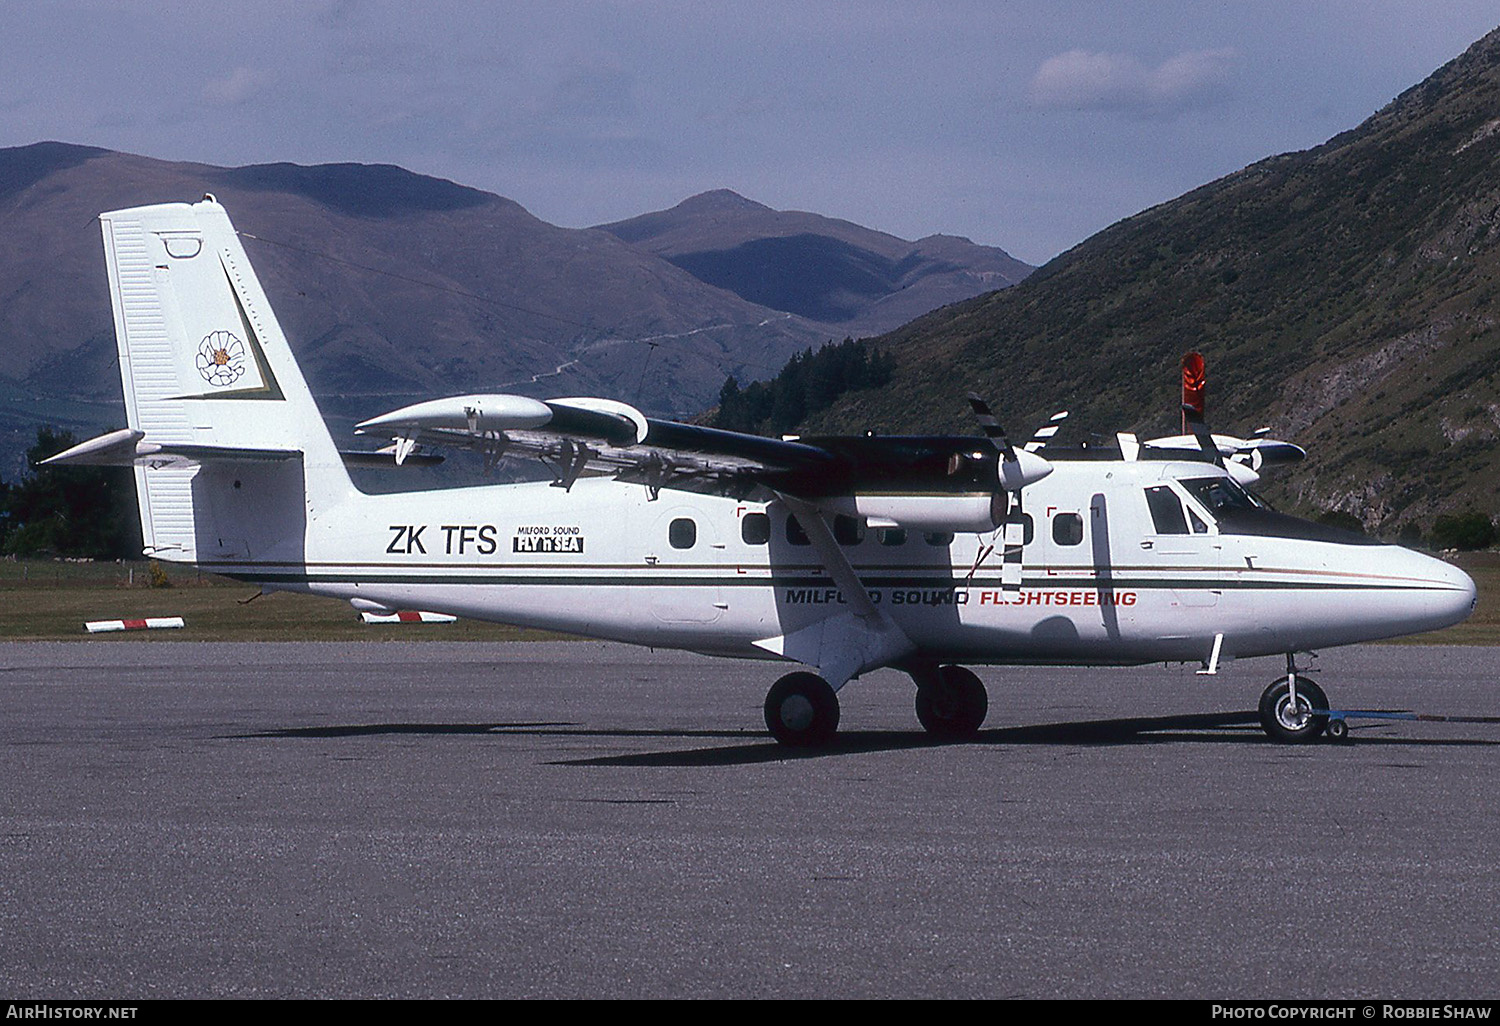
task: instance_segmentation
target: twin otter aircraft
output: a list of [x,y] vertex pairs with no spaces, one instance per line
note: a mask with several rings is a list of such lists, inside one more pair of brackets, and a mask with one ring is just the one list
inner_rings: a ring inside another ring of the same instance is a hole
[[1326,695],[1294,666],[1293,653],[1437,629],[1464,620],[1476,601],[1471,578],[1443,561],[1274,512],[1244,487],[1262,466],[1303,455],[1287,443],[1210,436],[1196,415],[1190,434],[1146,444],[1121,434],[1119,450],[1042,454],[1055,423],[1016,449],[978,397],[970,397],[987,437],[875,436],[778,440],[648,418],[627,404],[603,399],[468,395],[417,404],[364,422],[359,429],[395,439],[383,459],[417,463],[429,445],[540,459],[554,481],[366,495],[354,487],[224,208],[209,196],[199,203],[145,206],[100,215],[129,426],[58,454],[49,463],[134,465],[146,553],[276,589],[342,598],[364,611],[412,608],[712,655],[786,660],[804,667],[779,678],[765,699],[765,721],[777,741],[798,746],[826,742],[838,728],[840,688],[876,667],[898,667],[916,681],[916,717],[935,737],[966,738],[978,731],[988,710],[985,687],[963,664],[1129,665],[1160,661],[1202,662],[1210,674],[1229,658],[1286,654],[1289,674],[1267,687],[1259,707],[1266,732],[1282,742],[1310,741],[1328,726]]

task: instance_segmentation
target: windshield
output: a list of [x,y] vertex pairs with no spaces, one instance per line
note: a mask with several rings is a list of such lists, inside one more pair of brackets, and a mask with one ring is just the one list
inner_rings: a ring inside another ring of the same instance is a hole
[[1207,509],[1217,517],[1222,513],[1244,510],[1269,509],[1267,505],[1230,478],[1226,477],[1182,479],[1179,483]]
[[[1177,483],[1214,515],[1221,533],[1233,535],[1251,535],[1350,545],[1379,545],[1381,540],[1320,523],[1311,522],[1277,512],[1257,496],[1226,476],[1187,479],[1179,479]],[[1174,527],[1177,533],[1181,533],[1181,527]],[[1165,533],[1158,524],[1158,533]]]

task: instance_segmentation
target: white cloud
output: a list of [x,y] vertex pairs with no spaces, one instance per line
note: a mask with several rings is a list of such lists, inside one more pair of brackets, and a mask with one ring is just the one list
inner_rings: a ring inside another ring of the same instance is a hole
[[1030,82],[1029,97],[1033,106],[1048,109],[1121,111],[1141,116],[1167,116],[1214,103],[1224,96],[1237,52],[1231,48],[1183,52],[1152,68],[1132,55],[1072,50],[1049,58],[1042,63]]
[[263,72],[253,70],[244,66],[240,66],[235,68],[225,76],[208,81],[202,88],[202,97],[210,103],[223,106],[231,106],[243,103],[261,91],[270,81],[270,76]]

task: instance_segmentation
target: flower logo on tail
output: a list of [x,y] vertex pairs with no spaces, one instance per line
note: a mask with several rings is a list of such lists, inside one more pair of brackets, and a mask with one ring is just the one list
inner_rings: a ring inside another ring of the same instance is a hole
[[234,384],[245,372],[246,352],[244,343],[229,331],[216,331],[205,337],[200,344],[196,359],[196,366],[201,376],[212,385],[220,387]]

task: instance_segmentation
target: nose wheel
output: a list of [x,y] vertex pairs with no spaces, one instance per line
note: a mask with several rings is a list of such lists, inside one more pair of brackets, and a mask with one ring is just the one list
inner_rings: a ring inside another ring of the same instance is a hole
[[1306,743],[1318,738],[1330,724],[1327,714],[1329,706],[1325,693],[1311,678],[1298,674],[1289,674],[1270,685],[1262,695],[1259,705],[1259,717],[1264,730],[1274,740],[1287,744]]

